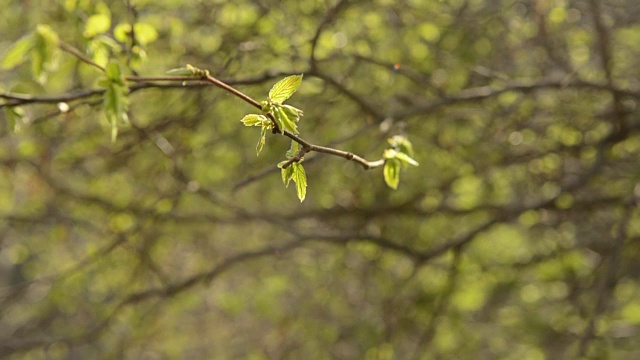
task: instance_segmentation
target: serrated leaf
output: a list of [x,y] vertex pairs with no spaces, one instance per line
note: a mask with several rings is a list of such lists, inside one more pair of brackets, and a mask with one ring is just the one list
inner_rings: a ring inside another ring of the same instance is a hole
[[303,76],[302,74],[296,75],[289,76],[281,80],[275,84],[269,92],[269,97],[273,103],[280,104],[287,99],[297,90],[301,83]]
[[292,178],[296,185],[297,194],[300,202],[303,202],[306,196],[307,180],[305,171],[303,165],[299,163],[295,163],[290,167],[293,168],[293,173]]
[[283,111],[287,114],[288,118],[294,120],[295,122],[299,122],[301,116],[303,116],[303,111],[292,106],[288,105],[280,105]]
[[263,115],[253,114],[247,114],[249,115],[245,115],[241,121],[245,126],[261,126],[262,124],[262,119]]
[[389,187],[393,189],[397,189],[399,183],[400,173],[401,164],[399,160],[395,159],[387,159],[384,166],[383,170],[383,174],[385,182]]
[[33,35],[30,34],[23,37],[15,42],[9,49],[5,54],[2,60],[1,67],[6,70],[7,69],[11,69],[15,67],[23,62],[27,59],[27,54],[33,47]]
[[[294,170],[294,166],[290,166],[286,168],[287,169],[281,168],[281,173],[283,182],[285,185],[287,188],[292,178]],[[281,167],[280,163],[279,166],[280,167]]]
[[395,158],[402,161],[404,163],[409,164],[414,166],[418,166],[419,164],[418,162],[413,159],[408,155],[402,152],[397,152]]
[[288,131],[294,134],[298,134],[297,126],[294,120],[289,118],[287,113],[283,110],[281,106],[276,106],[274,110],[275,110],[273,114],[277,121],[280,128]]
[[263,148],[266,142],[266,139],[267,127],[263,126],[261,131],[261,135],[259,139],[258,143],[256,147],[256,153],[258,157]]

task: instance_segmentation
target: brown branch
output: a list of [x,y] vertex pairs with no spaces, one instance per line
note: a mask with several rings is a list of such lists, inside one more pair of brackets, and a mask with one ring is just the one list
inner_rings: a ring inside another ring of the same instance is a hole
[[96,63],[78,50],[73,47],[72,46],[61,41],[60,41],[58,45],[59,48],[64,51],[74,56],[79,59],[79,60],[99,69],[100,71],[105,72],[105,68]]

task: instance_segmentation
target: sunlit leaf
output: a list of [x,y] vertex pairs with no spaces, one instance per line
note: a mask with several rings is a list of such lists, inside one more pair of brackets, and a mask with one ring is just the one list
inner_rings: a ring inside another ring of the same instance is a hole
[[300,202],[304,201],[306,196],[307,180],[305,171],[303,165],[299,163],[295,163],[289,168],[293,168],[292,178],[296,185],[297,194]]
[[127,23],[120,23],[114,28],[113,32],[114,38],[118,41],[122,43],[126,43],[129,39],[131,32],[132,29],[131,24]]
[[148,44],[156,40],[158,36],[157,30],[152,25],[145,23],[136,23],[134,26],[135,37],[139,44],[144,45]]
[[281,105],[282,111],[286,113],[288,118],[293,120],[293,121],[297,122],[299,121],[301,116],[303,116],[303,111],[292,106],[288,105]]
[[106,68],[106,77],[100,82],[105,86],[104,103],[104,111],[112,131],[111,136],[113,141],[115,141],[118,133],[118,129],[120,125],[125,125],[129,123],[127,114],[128,108],[127,88],[121,76],[120,69],[117,63],[110,63]]
[[32,49],[33,45],[33,35],[30,34],[23,37],[14,43],[5,54],[0,65],[4,69],[11,69],[25,61],[27,58],[27,53]]
[[47,73],[56,70],[58,65],[59,51],[58,47],[59,39],[57,33],[47,25],[38,25],[34,36],[33,47],[33,51],[31,52],[32,72],[35,79],[40,83],[45,83],[47,79]]
[[294,167],[290,166],[286,168],[282,168],[282,164],[286,163],[287,162],[282,162],[277,166],[281,167],[281,173],[283,182],[287,188],[289,184],[294,172]]
[[90,16],[86,21],[83,36],[89,38],[90,38],[96,35],[106,32],[110,29],[111,25],[111,18],[109,14],[101,13]]
[[300,75],[295,75],[289,76],[281,80],[273,86],[269,93],[269,97],[272,102],[279,104],[286,100],[297,90],[301,83],[303,76],[302,74]]
[[399,183],[400,173],[401,164],[399,160],[395,159],[387,159],[384,166],[383,171],[384,178],[385,182],[389,187],[393,189],[397,189]]
[[262,128],[260,137],[256,147],[256,154],[258,157],[263,148],[266,142],[266,135],[268,128],[265,126],[262,127]]
[[262,121],[263,115],[253,114],[247,114],[249,115],[245,115],[241,121],[245,126],[260,126],[262,125]]
[[397,148],[397,150],[406,154],[413,158],[414,154],[413,148],[411,143],[405,136],[397,135],[390,138],[388,140],[389,144],[394,148]]
[[294,134],[298,134],[297,126],[295,120],[291,119],[285,110],[280,106],[276,106],[273,114],[277,121],[280,128],[288,131]]
[[420,164],[415,160],[413,159],[408,155],[402,152],[397,152],[395,158],[402,161],[404,163],[409,164],[414,166],[418,166]]

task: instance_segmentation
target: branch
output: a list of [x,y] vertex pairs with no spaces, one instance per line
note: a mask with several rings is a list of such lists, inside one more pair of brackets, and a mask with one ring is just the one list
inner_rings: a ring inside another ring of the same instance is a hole
[[70,45],[60,41],[58,45],[59,48],[64,51],[74,56],[79,59],[79,60],[97,68],[102,72],[105,72],[105,68],[96,63],[76,49]]
[[[272,120],[274,127],[274,133],[280,133],[298,143],[302,146],[305,152],[311,152],[313,151],[340,157],[359,163],[365,170],[375,168],[384,165],[384,159],[373,161],[369,161],[355,154],[337,149],[316,145],[312,144],[295,134],[283,129],[278,128],[274,117],[270,113],[266,115]],[[238,97],[258,109],[262,110],[261,104],[249,96],[208,74],[207,74],[200,79],[206,81]],[[164,78],[151,78],[151,81],[159,81],[163,80],[172,81],[176,81],[169,77]],[[130,78],[133,80],[139,81],[150,78]],[[179,81],[187,81],[182,77]],[[301,160],[300,156],[297,161]],[[192,77],[188,80],[193,80]]]

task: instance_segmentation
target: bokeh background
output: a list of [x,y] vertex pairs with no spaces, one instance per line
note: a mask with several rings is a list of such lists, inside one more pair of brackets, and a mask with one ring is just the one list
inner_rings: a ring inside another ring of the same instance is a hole
[[[0,108],[0,357],[16,359],[640,359],[640,212],[640,117],[640,8],[636,0],[284,0],[192,0],[64,1],[0,0]],[[380,168],[368,170],[342,158],[312,153],[304,161],[309,183],[306,201],[299,203],[293,186],[284,188],[277,166],[290,144],[286,138],[271,134],[260,157],[254,155],[259,130],[242,126],[240,119],[255,108],[214,86],[157,82],[129,83],[129,125],[120,125],[118,138],[112,143],[99,81],[101,72],[66,51],[36,47],[18,57],[12,45],[39,26],[100,65],[119,61],[126,76],[162,76],[170,69],[192,64],[261,101],[275,82],[287,75],[304,73],[303,85],[288,102],[306,112],[299,125],[302,137],[316,144],[351,151],[370,160],[380,159],[391,135],[406,135],[413,144],[420,166],[403,169],[398,191],[386,188]]]

